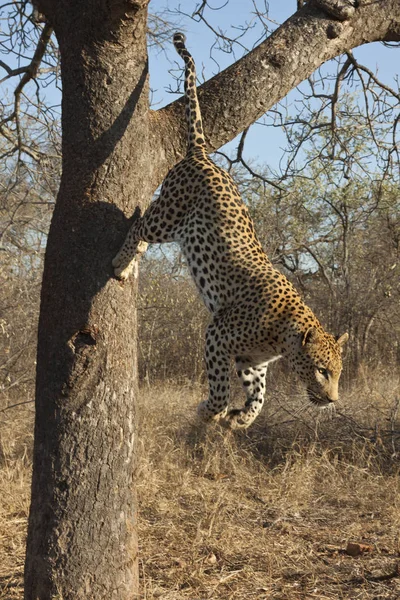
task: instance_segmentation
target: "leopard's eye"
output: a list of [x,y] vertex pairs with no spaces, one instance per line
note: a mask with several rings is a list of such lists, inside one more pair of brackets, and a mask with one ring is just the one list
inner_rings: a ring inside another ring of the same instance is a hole
[[320,368],[318,368],[319,373],[320,373],[327,379],[329,378],[329,374],[327,369],[322,367]]

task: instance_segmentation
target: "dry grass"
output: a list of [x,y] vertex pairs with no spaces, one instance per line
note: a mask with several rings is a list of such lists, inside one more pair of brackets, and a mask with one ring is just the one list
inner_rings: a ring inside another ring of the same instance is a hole
[[[399,545],[400,499],[398,459],[400,422],[395,412],[398,383],[385,379],[372,389],[365,386],[347,395],[342,414],[316,422],[314,413],[299,413],[296,401],[288,404],[286,397],[293,395],[291,390],[275,389],[264,413],[248,432],[230,433],[216,426],[204,428],[195,419],[195,406],[202,397],[200,388],[165,386],[143,390],[141,404],[139,480],[139,530],[143,600],[268,599],[291,600],[309,599],[394,600],[400,597]],[[21,581],[28,502],[32,416],[31,409],[23,407],[0,414],[0,599],[22,599]],[[370,545],[371,551],[353,558],[344,551],[349,540]]]
[[33,438],[33,405],[25,405],[20,407],[0,413],[0,598],[7,600],[22,599],[23,595],[22,583],[27,519],[29,507],[31,464],[31,453]]

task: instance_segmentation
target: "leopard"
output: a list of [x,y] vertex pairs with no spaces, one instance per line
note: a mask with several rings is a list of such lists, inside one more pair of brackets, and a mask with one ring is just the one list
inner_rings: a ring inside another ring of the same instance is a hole
[[[178,242],[199,293],[211,315],[205,336],[205,362],[209,389],[208,398],[199,404],[197,413],[204,422],[215,421],[230,429],[245,429],[252,424],[262,409],[266,392],[266,373],[270,364],[282,358],[305,386],[306,403],[321,408],[333,406],[338,399],[338,384],[342,369],[342,349],[348,338],[347,332],[337,338],[326,332],[317,318],[288,279],[272,265],[259,240],[251,217],[230,174],[212,161],[208,155],[197,93],[195,63],[185,44],[185,35],[177,31],[172,38],[175,48],[184,63],[185,116],[187,125],[187,152],[185,157],[169,171],[163,183],[158,198],[152,201],[146,211],[132,225],[120,250],[112,262],[116,279],[126,280],[132,272],[137,277],[138,261],[150,243]],[[230,403],[230,369],[232,358],[247,400],[242,408],[231,408]]]

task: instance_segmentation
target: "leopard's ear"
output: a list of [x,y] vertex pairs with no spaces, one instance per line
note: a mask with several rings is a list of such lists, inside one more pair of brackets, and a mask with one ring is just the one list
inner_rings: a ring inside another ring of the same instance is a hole
[[336,339],[337,344],[342,348],[349,338],[349,336],[348,332],[343,333],[339,338],[339,335]]
[[319,334],[317,329],[314,327],[310,327],[305,333],[302,340],[302,346],[304,346],[308,344],[312,344],[316,342]]

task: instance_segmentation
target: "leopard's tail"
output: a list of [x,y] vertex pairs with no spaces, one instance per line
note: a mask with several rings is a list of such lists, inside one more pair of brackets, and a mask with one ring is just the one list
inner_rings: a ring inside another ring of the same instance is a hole
[[185,43],[185,37],[183,33],[178,32],[173,35],[173,42],[176,50],[185,63],[185,80],[184,85],[185,89],[186,109],[186,119],[188,131],[188,152],[199,147],[206,147],[203,130],[201,113],[197,95],[195,62],[191,55],[186,48]]

